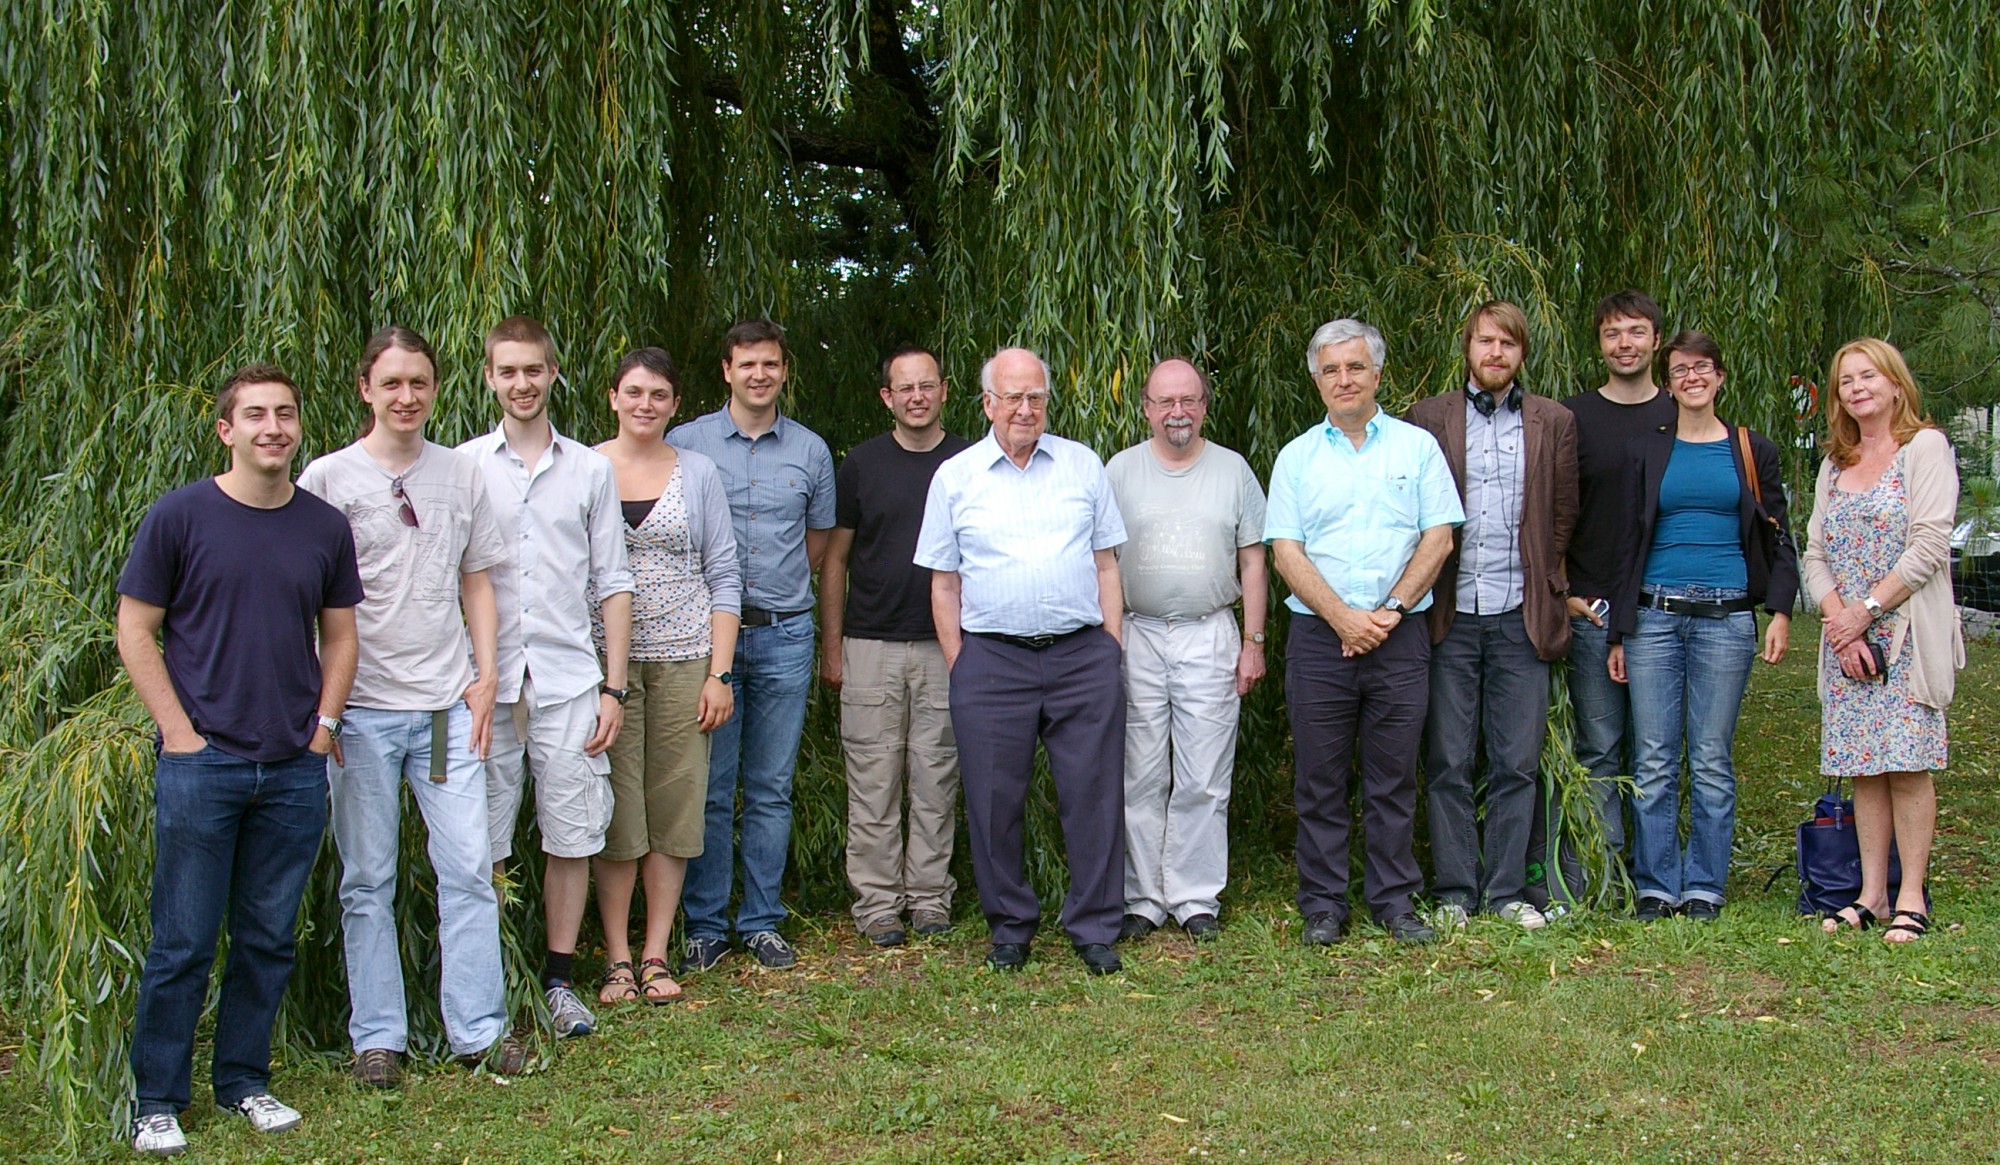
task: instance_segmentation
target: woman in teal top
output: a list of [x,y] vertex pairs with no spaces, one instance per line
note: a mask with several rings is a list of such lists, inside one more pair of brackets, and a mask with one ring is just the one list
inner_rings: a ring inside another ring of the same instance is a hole
[[[1612,605],[1609,668],[1612,679],[1630,684],[1634,742],[1633,872],[1640,919],[1651,920],[1679,911],[1696,920],[1713,920],[1722,908],[1735,818],[1734,730],[1757,644],[1756,606],[1762,603],[1771,614],[1761,656],[1770,664],[1781,661],[1788,643],[1790,613],[1798,588],[1797,561],[1786,524],[1779,452],[1770,440],[1722,422],[1714,405],[1726,374],[1718,344],[1702,332],[1681,332],[1664,346],[1662,358],[1678,409],[1677,424],[1633,441],[1627,486],[1631,512],[1638,516],[1624,560],[1630,565]],[[1762,511],[1777,523],[1776,550],[1768,564],[1755,549],[1760,493]],[[1691,774],[1689,835],[1684,847],[1679,835],[1679,775],[1684,754]],[[1745,475],[1746,448],[1757,482]]]

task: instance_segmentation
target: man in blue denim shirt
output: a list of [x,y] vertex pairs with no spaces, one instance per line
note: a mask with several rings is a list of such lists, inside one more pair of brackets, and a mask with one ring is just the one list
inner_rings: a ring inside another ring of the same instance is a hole
[[670,431],[668,442],[710,457],[720,470],[730,504],[743,578],[742,629],[734,674],[725,677],[735,690],[737,715],[712,734],[703,854],[689,862],[684,898],[688,935],[681,970],[696,971],[712,968],[729,951],[727,912],[735,865],[735,809],[739,780],[742,790],[741,841],[744,888],[735,926],[747,949],[767,968],[791,967],[797,955],[777,931],[786,914],[780,895],[790,838],[793,776],[813,670],[812,576],[819,569],[835,517],[835,467],[822,438],[779,412],[779,397],[789,373],[789,353],[782,328],[767,319],[739,322],[725,334],[722,370],[731,398],[724,407]]
[[339,716],[357,667],[356,607],[363,598],[352,534],[340,513],[290,482],[290,467],[302,436],[299,390],[286,374],[270,365],[249,365],[233,374],[217,395],[217,435],[232,453],[229,471],[175,490],[155,503],[141,523],[118,585],[117,645],[136,692],[159,729],[151,941],[141,978],[131,1055],[137,1106],[132,1145],[139,1152],[169,1156],[187,1149],[177,1114],[190,1103],[193,1046],[225,907],[231,944],[215,1023],[212,1083],[217,1106],[241,1114],[262,1133],[289,1130],[302,1118],[268,1091],[272,1027],[293,966],[295,917],[327,820],[327,756],[338,752]]

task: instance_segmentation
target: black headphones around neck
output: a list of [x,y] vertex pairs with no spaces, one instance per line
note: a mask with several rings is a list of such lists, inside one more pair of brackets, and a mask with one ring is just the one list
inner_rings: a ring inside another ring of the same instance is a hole
[[[1469,383],[1466,391],[1474,407],[1482,416],[1492,417],[1498,409],[1499,405],[1492,392],[1482,389],[1475,390]],[[1511,385],[1504,402],[1511,412],[1519,412],[1522,407],[1523,392],[1517,380]]]

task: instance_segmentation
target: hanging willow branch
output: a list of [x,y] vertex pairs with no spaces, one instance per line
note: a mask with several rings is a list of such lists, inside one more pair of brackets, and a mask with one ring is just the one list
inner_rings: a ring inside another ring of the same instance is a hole
[[[1108,453],[1141,435],[1134,385],[1158,356],[1191,353],[1217,377],[1210,432],[1261,469],[1318,411],[1299,345],[1327,317],[1361,314],[1388,333],[1391,408],[1453,383],[1461,314],[1488,294],[1519,300],[1535,327],[1528,383],[1558,396],[1598,382],[1589,304],[1627,284],[1651,289],[1674,323],[1715,331],[1732,357],[1728,414],[1780,437],[1797,489],[1812,457],[1788,384],[1856,332],[1893,332],[1956,404],[1991,399],[2000,253],[2000,33],[1985,0],[1807,3],[1214,0],[1108,3],[695,0],[528,8],[482,0],[222,0],[204,11],[167,0],[18,0],[0,16],[0,754],[0,948],[11,955],[0,1002],[31,1036],[22,1054],[69,1137],[112,1126],[125,1096],[122,1051],[147,924],[150,732],[110,649],[111,588],[139,514],[161,492],[222,467],[205,402],[222,369],[248,359],[277,359],[305,384],[308,454],[345,443],[362,413],[350,376],[363,337],[392,319],[427,333],[443,356],[434,437],[451,442],[496,423],[478,374],[483,330],[513,311],[547,320],[566,375],[555,422],[583,439],[608,434],[603,377],[628,346],[663,342],[689,371],[689,412],[719,404],[716,339],[731,320],[762,311],[788,324],[797,355],[788,408],[841,450],[884,426],[872,368],[881,349],[913,339],[940,346],[955,385],[949,419],[977,432],[976,364],[1001,342],[1038,346],[1057,373],[1053,428]],[[797,784],[793,901],[821,907],[839,898],[844,791],[831,702],[816,698]],[[1277,681],[1246,705],[1234,813],[1238,852],[1253,861],[1287,844],[1290,747]],[[315,877],[285,1031],[297,1045],[340,1048],[343,998],[330,858]],[[1048,805],[1037,804],[1029,837],[1038,884],[1057,893],[1061,866]],[[431,910],[414,823],[404,936],[419,945]],[[508,911],[510,951],[524,950],[531,912],[518,898]],[[1887,278],[1950,270],[1967,277],[1906,289]],[[412,991],[435,974],[410,946]]]

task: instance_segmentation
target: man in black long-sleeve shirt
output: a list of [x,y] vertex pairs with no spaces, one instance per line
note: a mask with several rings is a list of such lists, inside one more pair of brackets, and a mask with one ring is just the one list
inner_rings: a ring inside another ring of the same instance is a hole
[[[1608,848],[1614,856],[1624,849],[1626,800],[1612,778],[1632,772],[1627,757],[1631,713],[1625,688],[1608,678],[1605,621],[1593,604],[1613,593],[1626,567],[1620,546],[1629,516],[1622,512],[1622,484],[1632,438],[1674,423],[1677,411],[1672,396],[1655,385],[1653,373],[1654,354],[1662,336],[1662,309],[1644,292],[1628,289],[1605,297],[1596,308],[1596,332],[1609,376],[1603,385],[1562,401],[1576,417],[1580,509],[1567,553],[1572,639],[1568,680],[1575,717],[1574,753],[1592,780],[1595,803]],[[1573,863],[1564,862],[1572,894],[1582,889]]]

